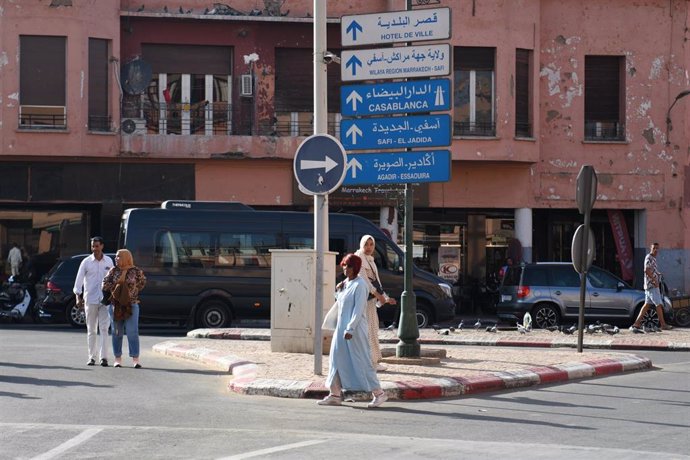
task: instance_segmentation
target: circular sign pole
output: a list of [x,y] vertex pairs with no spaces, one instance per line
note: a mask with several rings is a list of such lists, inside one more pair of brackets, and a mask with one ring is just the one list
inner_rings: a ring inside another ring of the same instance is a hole
[[590,214],[596,199],[597,187],[597,178],[593,166],[589,165],[583,165],[577,177],[576,194],[576,198],[578,209],[584,216],[584,224],[581,233],[581,240],[577,239],[577,243],[581,245],[578,257],[578,264],[575,268],[581,274],[580,297],[580,302],[578,320],[578,338],[577,351],[582,354],[583,348],[584,316],[584,310],[586,294],[586,284],[587,272],[591,263],[588,252],[589,247],[595,243],[589,241],[591,229],[590,228]]

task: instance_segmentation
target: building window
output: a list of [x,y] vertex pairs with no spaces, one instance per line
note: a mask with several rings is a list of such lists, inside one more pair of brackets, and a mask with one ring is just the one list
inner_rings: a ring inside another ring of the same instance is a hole
[[454,103],[454,135],[463,136],[496,136],[495,121],[495,48],[483,47],[454,47],[454,84],[455,88]]
[[524,49],[516,49],[515,88],[515,137],[533,137],[531,117],[531,85],[532,51]]
[[622,80],[625,62],[622,56],[585,56],[585,140],[625,140],[624,111],[624,85]]
[[[313,50],[302,48],[276,48],[276,81],[274,105],[275,115],[273,131],[273,135],[304,136],[313,134]],[[327,73],[328,133],[337,137],[337,130],[338,118],[336,114],[340,112],[340,66],[328,65]],[[339,54],[337,50],[332,51]]]
[[[143,61],[151,66],[152,78],[147,88],[134,88],[128,92],[126,87],[122,105],[121,131],[125,134],[137,134],[228,135],[237,127],[232,121],[240,117],[234,113],[231,101],[230,86],[232,79],[232,65],[233,51],[231,47],[190,45],[142,44]],[[124,66],[135,64],[131,62]]]
[[66,36],[39,36],[21,35],[20,40],[20,100],[19,129],[66,129]]
[[107,132],[111,130],[111,123],[109,103],[109,74],[108,70],[109,40],[89,38],[89,70],[88,83],[89,111],[88,126],[90,131],[96,131]]

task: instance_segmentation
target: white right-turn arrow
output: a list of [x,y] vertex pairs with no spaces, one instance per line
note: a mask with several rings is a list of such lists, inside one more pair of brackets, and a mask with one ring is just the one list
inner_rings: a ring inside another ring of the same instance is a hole
[[303,170],[324,168],[326,173],[327,173],[338,165],[338,163],[329,157],[327,155],[324,160],[300,160],[300,168]]

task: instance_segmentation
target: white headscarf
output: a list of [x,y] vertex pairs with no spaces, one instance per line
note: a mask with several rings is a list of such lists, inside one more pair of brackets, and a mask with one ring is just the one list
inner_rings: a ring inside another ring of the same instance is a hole
[[380,280],[375,262],[374,257],[365,253],[365,245],[370,238],[375,247],[375,239],[370,235],[364,235],[360,240],[360,248],[354,253],[362,259],[362,271],[364,271],[365,267],[373,271],[375,278],[380,284]]

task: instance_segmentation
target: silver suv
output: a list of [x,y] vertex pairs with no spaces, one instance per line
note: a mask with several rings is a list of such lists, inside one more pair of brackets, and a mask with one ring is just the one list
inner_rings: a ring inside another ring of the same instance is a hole
[[[577,323],[580,303],[580,277],[571,263],[548,262],[542,263],[517,265],[510,267],[504,276],[499,291],[500,297],[497,307],[498,318],[513,323],[517,321],[521,322],[525,313],[529,311],[536,327],[543,328],[564,324]],[[634,322],[644,302],[644,291],[633,288],[611,273],[598,267],[593,266],[588,270],[585,300],[585,324],[596,320],[609,321],[617,321],[628,324]],[[656,321],[656,313],[654,308],[648,310],[644,322],[652,322]]]

